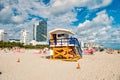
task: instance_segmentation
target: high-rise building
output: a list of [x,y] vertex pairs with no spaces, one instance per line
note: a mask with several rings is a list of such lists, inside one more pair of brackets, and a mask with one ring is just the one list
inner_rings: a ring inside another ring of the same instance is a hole
[[29,32],[27,30],[23,30],[21,31],[20,42],[23,43],[24,43],[24,45],[28,44],[29,40]]
[[0,41],[7,42],[7,33],[4,32],[4,30],[0,29]]
[[46,42],[47,40],[47,21],[41,21],[38,23],[34,24],[33,29],[33,40],[37,41],[38,42]]
[[0,41],[3,41],[4,35],[4,30],[0,30]]

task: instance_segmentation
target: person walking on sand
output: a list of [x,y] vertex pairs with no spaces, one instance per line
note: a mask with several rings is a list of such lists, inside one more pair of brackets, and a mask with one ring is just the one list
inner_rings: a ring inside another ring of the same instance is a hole
[[53,55],[53,50],[50,49],[50,59],[52,59]]

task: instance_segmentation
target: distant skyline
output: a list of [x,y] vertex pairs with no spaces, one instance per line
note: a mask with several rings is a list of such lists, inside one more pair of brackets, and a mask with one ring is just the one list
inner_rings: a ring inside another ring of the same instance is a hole
[[9,38],[13,38],[18,39],[20,38],[20,31],[23,30],[28,30],[31,36],[30,35],[31,40],[33,38],[32,33],[33,35],[33,24],[42,20],[47,20],[48,34],[50,30],[57,28],[64,28],[69,29],[76,33],[76,37],[80,39],[78,40],[89,41],[93,41],[100,44],[106,43],[105,46],[107,46],[106,44],[110,43],[113,45],[111,46],[116,46],[116,44],[120,44],[120,0],[75,0],[24,0],[0,0],[0,29],[4,29],[8,34]]

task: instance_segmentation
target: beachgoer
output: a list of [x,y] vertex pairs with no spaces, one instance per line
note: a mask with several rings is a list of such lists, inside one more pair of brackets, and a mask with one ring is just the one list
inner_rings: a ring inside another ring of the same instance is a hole
[[53,56],[53,50],[50,49],[49,52],[50,50],[50,60]]

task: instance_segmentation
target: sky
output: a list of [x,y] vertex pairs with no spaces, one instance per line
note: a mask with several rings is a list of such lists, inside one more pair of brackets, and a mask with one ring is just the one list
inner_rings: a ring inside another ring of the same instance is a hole
[[94,42],[102,45],[107,47],[111,47],[110,46],[114,48],[117,46],[117,48],[120,48],[120,5],[120,0],[0,0],[0,29],[4,29],[8,34],[9,39],[19,39],[21,30],[28,30],[30,35],[30,40],[32,40],[33,34],[33,24],[38,22],[42,20],[47,20],[48,32],[49,34],[49,31],[58,28],[63,28],[71,30],[74,32],[75,32],[75,37],[76,37],[80,40],[84,41],[85,42]]

